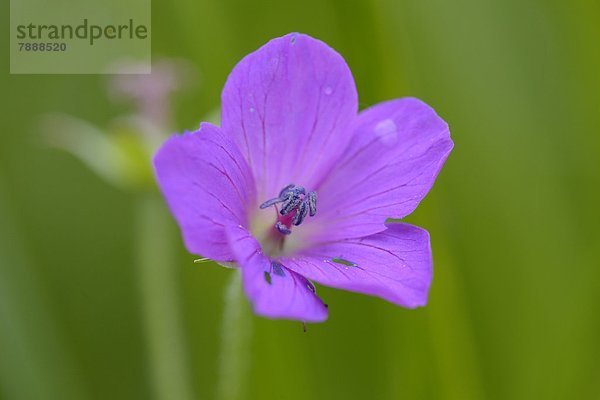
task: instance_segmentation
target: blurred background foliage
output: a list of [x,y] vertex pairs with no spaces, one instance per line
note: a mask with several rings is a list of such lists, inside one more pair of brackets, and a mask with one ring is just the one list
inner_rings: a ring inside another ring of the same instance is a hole
[[[198,78],[172,100],[174,130],[191,129],[219,106],[220,91],[229,71],[240,58],[275,36],[298,30],[324,40],[344,55],[356,78],[362,108],[383,100],[408,95],[424,98],[450,125],[456,147],[431,193],[408,220],[431,231],[436,271],[428,307],[411,312],[377,299],[319,287],[331,310],[328,323],[309,326],[306,334],[298,323],[251,318],[251,342],[244,351],[248,361],[241,399],[600,399],[600,3],[595,0],[391,0],[351,1],[333,0],[283,1],[153,0],[152,56],[188,60]],[[107,95],[107,76],[9,75],[5,52],[0,81],[0,399],[213,399],[217,394],[223,298],[231,272],[210,264],[193,264],[194,257],[186,253],[170,218],[140,224],[139,220],[163,205],[141,190],[123,190],[104,181],[72,155],[48,147],[42,139],[41,115],[60,112],[105,128],[119,115],[129,112],[128,104],[112,102]],[[145,269],[166,264],[168,280],[144,281]],[[8,35],[0,35],[1,48],[8,49]],[[155,338],[162,341],[162,351],[152,351]],[[2,15],[8,16],[8,1],[2,1]]]

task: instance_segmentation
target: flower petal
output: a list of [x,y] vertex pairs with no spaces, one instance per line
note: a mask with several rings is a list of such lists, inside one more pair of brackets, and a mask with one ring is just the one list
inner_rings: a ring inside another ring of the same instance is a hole
[[324,285],[371,295],[377,296],[396,304],[411,308],[426,305],[428,292],[432,277],[432,259],[428,232],[421,228],[403,223],[388,224],[386,230],[368,237],[324,244],[314,248],[307,249],[296,257],[285,258],[280,261],[290,269],[312,280]]
[[253,306],[255,313],[269,318],[278,318],[298,320],[306,322],[321,322],[327,319],[327,308],[315,293],[314,286],[302,276],[279,264],[274,266],[270,259],[261,252],[259,244],[244,227],[238,227],[227,230],[231,248],[235,252],[236,260],[242,270],[242,278],[245,291]]
[[415,98],[405,98],[379,104],[366,110],[360,114],[354,129],[353,138],[341,161],[318,189],[319,199],[319,210],[312,223],[316,225],[310,230],[317,233],[311,239],[318,241],[362,237],[384,230],[386,218],[402,218],[412,212],[429,191],[453,146],[447,124],[428,105]]
[[234,69],[228,79],[222,94],[222,127],[225,133],[233,138],[249,162],[258,186],[258,193],[261,199],[276,197],[282,187],[290,183],[305,186],[308,190],[319,181],[343,152],[350,139],[346,128],[357,116],[357,93],[350,70],[341,56],[323,42],[302,34],[290,34],[273,40],[244,58]]
[[256,204],[255,187],[251,173],[243,157],[233,142],[224,135],[218,127],[204,123],[197,132],[174,136],[164,143],[155,156],[154,163],[158,184],[182,232],[185,244],[189,251],[219,261],[231,261],[234,257],[230,250],[225,234],[225,227],[247,224],[247,210]]

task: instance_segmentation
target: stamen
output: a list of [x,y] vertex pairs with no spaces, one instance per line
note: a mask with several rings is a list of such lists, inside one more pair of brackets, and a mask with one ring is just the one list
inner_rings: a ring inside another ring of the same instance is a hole
[[293,189],[294,193],[295,192],[303,195],[307,193],[306,192],[305,188],[301,186],[298,186]]
[[317,207],[317,196],[316,192],[312,191],[308,193],[308,204],[310,212],[311,217],[315,215],[317,210],[316,205]]
[[291,234],[291,225],[299,226],[306,219],[307,215],[314,216],[316,212],[317,195],[315,191],[307,192],[304,187],[293,184],[288,184],[279,192],[279,196],[275,198],[267,200],[258,207],[264,209],[277,204],[282,203],[278,211],[280,215],[274,226],[277,231],[285,236]]
[[306,202],[302,202],[299,207],[293,219],[293,223],[296,227],[297,226],[301,224],[305,218],[308,212],[308,207]]
[[289,184],[280,191],[279,196],[281,199],[287,192],[287,191],[295,186],[294,184]]
[[284,199],[280,198],[274,198],[269,200],[268,200],[263,203],[259,206],[260,209],[264,209],[269,207],[273,205],[284,201]]
[[285,216],[286,215],[290,213],[294,210],[301,204],[302,200],[299,196],[294,193],[290,192],[291,193],[292,193],[288,199],[284,203],[280,211],[280,214]]
[[291,231],[286,225],[279,221],[276,222],[275,227],[280,233],[284,235],[288,235],[291,234]]

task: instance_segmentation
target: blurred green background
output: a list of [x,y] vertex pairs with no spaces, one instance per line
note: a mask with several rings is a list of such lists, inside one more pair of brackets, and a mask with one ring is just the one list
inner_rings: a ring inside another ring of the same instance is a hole
[[[230,332],[222,332],[223,298],[232,272],[210,264],[193,264],[159,199],[145,192],[119,189],[103,180],[72,155],[48,147],[41,138],[40,115],[62,112],[104,127],[131,108],[107,98],[107,76],[8,75],[8,34],[0,35],[4,55],[0,80],[0,399],[208,399],[232,397],[237,392],[218,388],[232,386],[245,399],[600,399],[600,3],[595,0],[487,0],[261,1],[153,0],[152,56],[186,59],[197,72],[195,83],[173,99],[175,130],[190,129],[219,106],[221,87],[236,61],[271,38],[296,30],[324,40],[344,55],[355,76],[362,108],[386,99],[410,95],[425,99],[449,123],[456,146],[433,190],[408,220],[431,231],[436,273],[428,307],[410,312],[377,299],[320,287],[318,291],[330,306],[330,320],[303,331],[299,323],[250,317],[243,321],[249,342],[240,349],[249,364],[240,377],[220,374],[220,345]],[[8,1],[2,1],[3,31],[8,32]]]

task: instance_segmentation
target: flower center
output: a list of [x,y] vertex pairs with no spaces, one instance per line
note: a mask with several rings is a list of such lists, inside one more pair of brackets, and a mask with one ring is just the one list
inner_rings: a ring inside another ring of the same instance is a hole
[[312,216],[316,215],[317,195],[315,191],[307,192],[304,187],[291,184],[286,186],[280,191],[278,196],[263,203],[258,207],[262,210],[272,207],[275,212],[275,222],[265,213],[261,213],[253,218],[252,229],[253,235],[258,238],[262,248],[265,253],[272,257],[276,257],[286,253],[298,247],[301,243],[288,236],[292,233],[292,227],[301,225],[306,220],[307,216]]
[[[293,184],[289,184],[280,191],[278,197],[266,201],[259,206],[260,210],[273,206],[278,210],[277,216],[277,220],[274,227],[279,234],[284,235],[288,235],[292,233],[291,226],[299,226],[305,219],[307,215],[314,216],[316,213],[316,208],[317,196],[315,190],[307,193],[304,187]],[[282,204],[279,210],[277,204]]]

